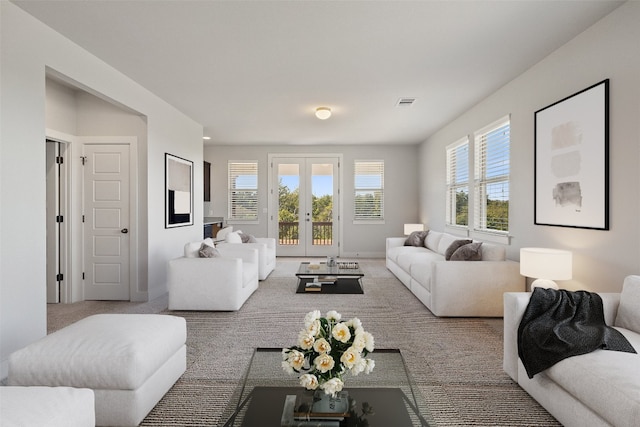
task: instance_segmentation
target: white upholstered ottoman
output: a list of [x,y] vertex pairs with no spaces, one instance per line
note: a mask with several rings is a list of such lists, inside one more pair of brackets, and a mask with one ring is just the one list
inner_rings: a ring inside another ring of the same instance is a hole
[[93,389],[95,395],[96,426],[137,426],[184,372],[186,368],[186,323],[184,318],[167,315],[141,314],[102,314],[88,317],[51,334],[11,354],[9,361],[8,385],[35,386],[64,386]]
[[42,426],[55,427],[95,427],[94,394],[92,390],[66,387],[17,387],[7,386],[0,388],[0,426],[7,427]]

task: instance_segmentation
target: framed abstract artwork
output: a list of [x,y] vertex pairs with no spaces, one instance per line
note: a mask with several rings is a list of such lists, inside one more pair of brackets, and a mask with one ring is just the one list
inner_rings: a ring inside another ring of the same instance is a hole
[[165,228],[169,228],[192,225],[194,224],[193,211],[193,162],[167,153],[165,153]]
[[605,230],[609,228],[609,81],[607,79],[535,112],[534,199],[534,224],[545,225]]

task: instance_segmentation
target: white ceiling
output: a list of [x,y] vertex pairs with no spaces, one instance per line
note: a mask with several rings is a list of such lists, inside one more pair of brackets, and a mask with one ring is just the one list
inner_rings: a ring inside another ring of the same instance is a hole
[[[20,7],[142,85],[204,126],[204,134],[211,137],[209,144],[415,144],[424,141],[432,133],[535,64],[621,4],[612,0],[530,1],[456,1],[333,1],[97,0],[13,0]],[[334,116],[322,122],[312,114],[317,106],[331,107]],[[417,98],[411,107],[396,107],[397,100],[404,97]]]

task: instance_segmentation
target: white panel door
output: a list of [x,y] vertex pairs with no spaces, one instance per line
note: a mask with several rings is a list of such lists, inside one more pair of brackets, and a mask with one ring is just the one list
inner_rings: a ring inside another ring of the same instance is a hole
[[129,230],[129,145],[116,145],[88,144],[84,146],[85,152],[84,179],[84,245],[85,263],[84,300],[130,300],[129,259],[130,245]]

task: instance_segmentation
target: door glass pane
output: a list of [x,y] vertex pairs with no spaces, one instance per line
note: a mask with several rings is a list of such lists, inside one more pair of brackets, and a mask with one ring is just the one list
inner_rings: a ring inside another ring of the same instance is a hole
[[313,164],[311,172],[312,208],[312,235],[313,233],[312,245],[331,245],[333,238],[333,190],[334,186],[333,177],[333,164]]
[[278,164],[279,199],[278,220],[279,224],[278,229],[278,239],[280,245],[299,245],[300,203],[300,166],[297,164]]

